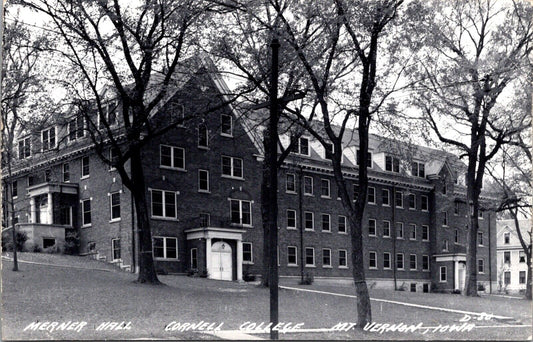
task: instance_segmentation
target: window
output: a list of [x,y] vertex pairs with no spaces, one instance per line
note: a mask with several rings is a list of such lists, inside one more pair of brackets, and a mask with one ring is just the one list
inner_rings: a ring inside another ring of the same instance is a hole
[[424,211],[428,211],[429,207],[428,197],[424,195],[422,195],[421,198],[421,210]]
[[526,271],[520,271],[519,274],[519,284],[525,284],[526,282]]
[[423,255],[422,258],[422,270],[424,271],[428,271],[429,269],[429,256],[427,255]]
[[400,161],[398,158],[390,156],[386,156],[385,161],[385,167],[386,171],[390,171],[392,172],[399,173],[399,169]]
[[12,182],[12,198],[14,198],[18,197],[18,183],[16,180]]
[[207,126],[204,124],[200,124],[198,127],[198,147],[207,148],[208,146],[209,141],[208,132]]
[[397,208],[403,208],[403,193],[400,191],[396,191],[395,194],[395,204]]
[[300,137],[294,147],[294,153],[296,153],[302,155],[308,156],[310,155],[309,146],[309,139],[304,137]]
[[31,156],[31,137],[27,137],[18,141],[18,147],[19,159],[23,159],[27,158]]
[[391,254],[388,252],[384,252],[383,255],[383,268],[386,269],[390,269],[391,267]]
[[172,102],[170,106],[170,116],[173,122],[177,122],[179,126],[183,127],[185,116],[184,110],[184,106],[181,104],[176,102]]
[[[372,154],[371,152],[367,152],[367,168],[372,168]],[[356,155],[356,163],[358,167],[360,164],[359,148],[358,150],[357,148]]]
[[347,251],[345,250],[339,250],[339,268],[347,268]]
[[177,238],[171,237],[153,237],[153,252],[154,258],[159,259],[177,259],[178,257],[177,250],[178,252]]
[[69,163],[64,163],[62,166],[62,178],[63,182],[69,182],[70,180],[70,167]]
[[221,135],[230,136],[231,138],[232,134],[232,128],[233,130],[232,123],[232,119],[231,115],[222,114],[221,117]]
[[402,253],[398,253],[396,256],[396,268],[400,270],[403,270],[404,268],[404,255]]
[[525,263],[525,252],[523,251],[519,251],[519,263]]
[[377,256],[376,252],[372,251],[370,252],[369,253],[369,268],[372,269],[376,269],[377,267]]
[[444,212],[443,213],[443,218],[442,225],[444,226],[448,226],[448,216],[446,211]]
[[79,115],[68,123],[68,140],[70,141],[74,141],[78,139],[83,137],[85,134],[84,125],[85,121],[83,116]]
[[417,239],[416,224],[411,224],[409,225],[410,229],[410,240],[415,240]]
[[182,148],[165,145],[160,145],[160,166],[174,169],[178,169],[185,170],[185,150]]
[[33,186],[35,183],[35,177],[33,175],[29,175],[28,178],[28,187]]
[[113,261],[122,259],[121,258],[121,250],[120,239],[116,238],[118,239],[112,239],[112,259]]
[[92,220],[91,219],[91,200],[89,199],[85,199],[87,200],[82,200],[82,224],[83,226],[87,226],[91,225]]
[[330,197],[330,181],[326,179],[321,179],[321,197],[331,198]]
[[325,150],[324,157],[326,159],[332,160],[333,159],[333,155],[334,147],[332,144],[328,143],[327,142],[324,146],[324,152]]
[[43,237],[43,248],[45,249],[51,247],[53,247],[55,244],[55,238],[47,238]]
[[390,222],[388,221],[383,221],[383,237],[390,237]]
[[353,184],[353,201],[355,202],[358,198],[358,196],[359,192],[358,187],[359,189],[358,184]]
[[457,229],[455,229],[454,234],[454,243],[458,244],[459,242],[459,230]]
[[322,254],[322,261],[323,267],[331,267],[331,249],[323,249]]
[[47,170],[45,170],[44,175],[44,181],[47,182],[51,182],[51,170],[49,169]]
[[479,246],[483,246],[484,245],[483,238],[483,232],[478,232],[478,244]]
[[225,176],[236,178],[243,178],[243,163],[242,159],[233,157],[226,156],[222,156],[222,175]]
[[340,216],[339,214],[338,219],[338,232],[341,233],[347,233],[347,218],[344,216]]
[[399,222],[397,223],[396,224],[396,237],[400,239],[402,239],[404,238],[403,229],[403,223]]
[[447,282],[447,267],[445,266],[441,266],[439,270],[440,279],[440,282]]
[[447,194],[447,185],[448,184],[444,183],[442,189],[442,194]]
[[246,226],[252,226],[251,207],[251,201],[231,199],[230,202],[231,219],[231,223],[234,224]]
[[243,263],[253,263],[253,254],[252,243],[248,242],[244,242],[242,243],[243,255]]
[[210,225],[210,214],[208,213],[200,213],[200,215],[199,215],[201,227],[209,227]]
[[390,191],[387,189],[382,189],[382,205],[385,206],[390,206]]
[[509,264],[511,263],[510,251],[505,251],[504,254],[504,263]]
[[413,162],[412,164],[412,168],[411,172],[413,176],[418,177],[425,178],[425,164],[420,162]]
[[120,218],[120,192],[110,193],[110,202],[111,220],[119,220]]
[[98,115],[98,128],[101,129],[106,127],[104,121],[106,122],[108,126],[113,126],[116,122],[117,118],[117,114],[118,104],[116,101],[111,101],[107,103],[106,103],[104,108],[103,109],[104,112],[102,113],[103,117],[100,115]]
[[417,268],[417,258],[416,254],[410,254],[410,270],[416,270]]
[[296,229],[296,221],[297,223],[296,215],[296,211],[291,209],[287,209],[287,229]]
[[408,197],[409,205],[409,209],[413,210],[416,209],[416,195],[414,194],[409,194]]
[[42,151],[48,151],[56,147],[56,136],[55,127],[51,127],[47,129],[42,131],[41,132]]
[[191,260],[190,259],[191,264],[191,269],[193,270],[197,270],[198,268],[198,255],[197,248],[192,248],[191,251],[191,256],[190,254]]
[[152,217],[157,218],[164,218],[177,219],[177,205],[176,192],[171,191],[157,190],[152,189],[151,192],[151,201]]
[[89,156],[86,156],[82,158],[81,163],[81,168],[82,168],[81,172],[82,178],[89,177],[90,173],[90,161]]
[[428,241],[429,239],[429,226],[425,225],[422,225],[422,240],[424,241]]
[[478,217],[479,219],[483,219],[483,211],[482,210],[478,210]]
[[305,231],[306,230],[314,230],[314,214],[311,212],[304,212]]
[[297,247],[293,246],[288,246],[287,253],[287,258],[288,265],[289,265],[293,266],[298,264],[297,261]]
[[504,244],[509,244],[510,242],[510,234],[511,233],[507,232],[505,233],[504,234]]
[[60,224],[65,225],[71,226],[72,228],[72,207],[68,206],[62,206],[60,207],[59,216],[59,220]]
[[369,236],[376,236],[376,220],[374,219],[369,219],[368,224],[368,228]]
[[313,195],[313,178],[309,176],[304,176],[304,194],[307,195]]
[[331,232],[330,215],[328,214],[322,214],[321,217],[322,227],[322,231],[325,232]]
[[504,285],[510,285],[511,281],[511,273],[510,271],[506,271],[505,273],[504,271]]
[[119,150],[115,147],[113,147],[109,149],[109,160],[111,164],[110,164],[109,168],[110,170],[114,170],[119,161]]
[[198,171],[198,191],[201,192],[208,192],[210,191],[209,184],[209,171],[200,169]]
[[288,192],[292,192],[292,193],[296,192],[296,182],[295,175],[293,174],[286,174],[286,191]]
[[375,204],[376,202],[375,188],[373,187],[368,187],[368,194],[367,196],[369,205],[370,204]]
[[442,250],[446,252],[448,252],[449,248],[449,245],[448,240],[444,239],[446,240],[443,240],[443,245]]
[[429,285],[428,283],[424,283],[423,286],[423,293],[429,293]]
[[315,266],[315,261],[314,248],[310,247],[306,247],[305,250],[305,263],[306,267],[309,266]]
[[411,283],[410,286],[410,292],[416,292],[416,283]]
[[482,259],[478,259],[478,273],[483,274],[484,272],[484,260]]
[[454,202],[454,215],[459,215],[459,202]]

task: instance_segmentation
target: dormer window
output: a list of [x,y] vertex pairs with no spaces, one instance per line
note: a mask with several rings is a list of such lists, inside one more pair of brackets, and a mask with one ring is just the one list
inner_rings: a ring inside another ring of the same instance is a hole
[[23,159],[27,158],[31,156],[31,137],[27,137],[22,139],[18,141],[18,147],[19,159]]
[[412,162],[412,167],[411,172],[412,176],[416,177],[425,178],[425,164],[421,162]]
[[[372,154],[371,152],[367,152],[367,166],[368,168],[372,168]],[[358,167],[360,164],[359,149],[357,149],[356,152],[356,163]]]
[[310,155],[309,150],[309,139],[304,137],[300,137],[294,147],[294,153],[302,155],[308,156]]
[[74,141],[79,138],[83,137],[85,133],[84,128],[84,123],[85,121],[83,116],[79,115],[68,123],[68,140],[70,141]]
[[511,233],[508,232],[504,233],[504,244],[510,244],[510,234]]
[[180,126],[184,126],[184,117],[185,119],[184,111],[184,107],[183,105],[179,103],[173,102],[170,107],[170,116],[171,120],[173,123],[177,122],[179,127]]
[[42,151],[48,151],[56,147],[56,138],[55,127],[51,127],[42,131],[41,130]]
[[385,167],[386,171],[388,171],[398,173],[400,172],[400,162],[399,158],[390,156],[386,156],[385,159]]
[[[117,120],[117,116],[118,102],[114,101],[113,101],[106,103],[103,109],[103,113],[105,121],[106,121],[108,126],[111,126],[115,125]],[[101,116],[98,116],[98,128],[101,129],[106,127],[104,123],[101,119]]]
[[232,137],[230,136],[234,135],[232,133],[233,126],[232,128],[232,119],[231,115],[223,114],[221,116],[221,135],[228,136]]

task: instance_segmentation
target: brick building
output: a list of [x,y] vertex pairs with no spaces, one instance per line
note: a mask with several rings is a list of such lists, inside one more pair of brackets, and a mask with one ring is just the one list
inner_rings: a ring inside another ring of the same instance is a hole
[[[258,130],[227,105],[203,117],[190,119],[144,146],[143,158],[153,238],[153,253],[157,269],[170,273],[183,274],[192,270],[207,270],[210,278],[234,280],[261,273],[263,238],[260,205],[261,166],[262,156]],[[411,291],[450,290],[462,288],[464,284],[467,211],[462,165],[454,155],[420,146],[406,146],[372,135],[370,143],[369,192],[364,236],[366,275],[371,286],[404,288]],[[44,248],[63,244],[68,233],[77,232],[81,243],[80,254],[94,256],[135,272],[137,244],[135,212],[130,192],[122,185],[118,173],[100,161],[84,128],[86,124],[80,117],[74,116],[67,120],[49,123],[31,134],[20,135],[17,142],[19,159],[14,165],[16,220],[18,230],[28,232],[29,242]],[[281,277],[299,277],[302,272],[312,274],[316,279],[351,280],[349,227],[334,181],[327,151],[310,137],[302,136],[295,151],[289,156],[279,172],[279,264]],[[164,120],[170,115],[185,115],[190,109],[211,97],[212,91],[222,91],[226,87],[218,77],[191,77],[181,85],[151,119]],[[485,211],[480,221],[478,259],[478,282],[486,284],[496,281],[495,216]],[[357,140],[347,139],[343,145],[343,163],[350,187],[356,192],[357,160]],[[110,95],[108,117],[117,128],[121,125]],[[4,222],[12,223],[6,213]]]

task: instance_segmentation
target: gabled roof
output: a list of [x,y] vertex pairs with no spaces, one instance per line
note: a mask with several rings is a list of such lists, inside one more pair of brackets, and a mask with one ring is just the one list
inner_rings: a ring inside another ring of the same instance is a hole
[[[497,238],[501,238],[504,233],[508,232],[514,236],[518,236],[516,230],[515,221],[512,219],[506,219],[504,220],[497,220],[496,224],[497,228]],[[532,228],[531,220],[527,219],[519,220],[519,228],[522,236],[527,243],[531,243],[531,237],[530,233]]]

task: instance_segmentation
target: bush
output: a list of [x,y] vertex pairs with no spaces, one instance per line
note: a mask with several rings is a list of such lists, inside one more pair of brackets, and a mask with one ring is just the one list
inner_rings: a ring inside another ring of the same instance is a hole
[[306,273],[304,277],[304,280],[299,282],[300,285],[312,285],[314,281],[314,277],[313,274],[309,273]]
[[[12,235],[12,231],[10,230],[2,235],[2,251],[13,251]],[[16,233],[16,250],[20,252],[23,251],[24,247],[25,244],[28,239],[27,233],[23,231],[22,232],[18,231]]]
[[72,255],[76,255],[79,253],[80,241],[79,235],[77,231],[75,230],[70,229],[65,232],[65,236],[64,253],[67,254]]
[[208,271],[204,269],[199,273],[199,276],[202,278],[207,278],[208,276]]
[[452,292],[452,294],[461,294],[461,290],[457,289],[454,289]]
[[243,277],[243,280],[247,282],[254,281],[256,280],[256,276],[254,275],[255,274],[245,273]]
[[485,287],[484,284],[480,283],[479,285],[478,283],[477,290],[480,291],[485,291]]
[[187,276],[191,277],[196,275],[197,271],[198,270],[188,269],[186,273],[187,275]]

